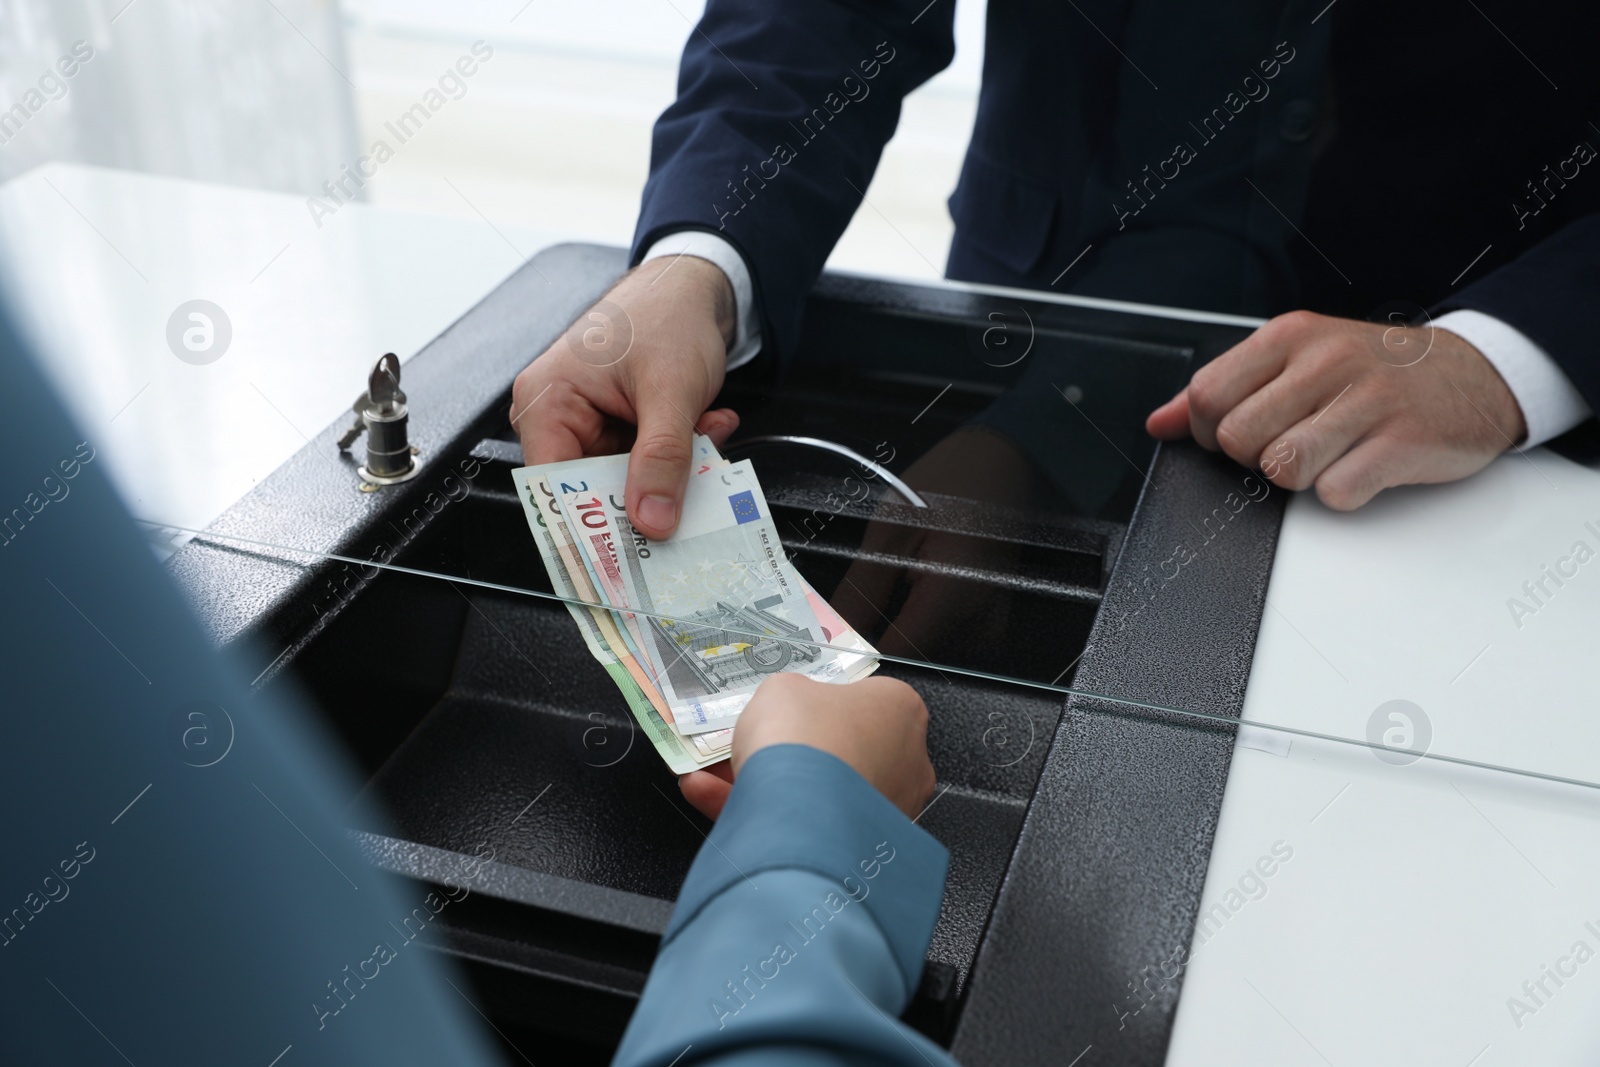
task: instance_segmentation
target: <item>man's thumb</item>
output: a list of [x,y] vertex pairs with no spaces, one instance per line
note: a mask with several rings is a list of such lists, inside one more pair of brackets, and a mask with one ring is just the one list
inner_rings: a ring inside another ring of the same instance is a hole
[[677,527],[693,455],[691,418],[662,393],[638,399],[639,423],[637,437],[630,456],[626,490],[626,504],[630,521],[645,536],[655,539],[668,537]]

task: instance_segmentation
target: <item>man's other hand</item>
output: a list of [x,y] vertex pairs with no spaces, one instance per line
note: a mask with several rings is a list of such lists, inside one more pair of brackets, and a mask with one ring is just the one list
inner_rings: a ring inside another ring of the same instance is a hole
[[736,331],[734,291],[722,271],[707,261],[687,255],[650,260],[628,274],[515,379],[510,417],[522,443],[524,461],[532,465],[631,451],[625,500],[630,521],[649,538],[666,538],[677,527],[692,457],[692,434],[704,433],[720,448],[739,423],[731,409],[706,410],[723,383],[727,349]]
[[679,779],[684,798],[709,818],[717,818],[744,763],[760,748],[787,743],[807,745],[832,754],[851,766],[910,818],[919,815],[933,793],[936,777],[925,746],[929,714],[920,696],[907,684],[882,676],[847,684],[820,683],[791,673],[779,673],[762,683],[736,722],[731,759],[712,770],[693,771]]
[[1337,510],[1358,509],[1385,488],[1408,484],[1449,482],[1473,474],[1526,435],[1524,415],[1506,383],[1479,350],[1444,328],[1386,326],[1298,311],[1275,318],[1197,372],[1186,389],[1149,416],[1146,429],[1158,439],[1175,439],[1190,433],[1203,448],[1222,451],[1244,466],[1259,469],[1275,484],[1294,491],[1314,486],[1321,501]]

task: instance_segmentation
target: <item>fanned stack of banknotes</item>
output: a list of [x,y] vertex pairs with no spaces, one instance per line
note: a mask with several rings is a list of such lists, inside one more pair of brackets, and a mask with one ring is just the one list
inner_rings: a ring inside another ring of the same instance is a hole
[[819,681],[845,683],[865,677],[877,668],[876,650],[847,625],[795,570],[785,555],[759,483],[749,461],[729,463],[706,437],[695,437],[696,458],[677,531],[665,541],[647,540],[630,525],[625,508],[626,454],[520,468],[513,472],[518,495],[556,593],[586,606],[567,604],[590,650],[619,687],[639,725],[675,774],[683,774],[725,759],[729,755],[734,722],[761,682],[776,672],[794,672]]

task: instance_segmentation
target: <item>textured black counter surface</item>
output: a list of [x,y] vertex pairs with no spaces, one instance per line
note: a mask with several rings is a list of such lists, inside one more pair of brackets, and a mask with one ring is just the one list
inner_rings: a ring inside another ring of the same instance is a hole
[[[1063,1064],[1092,1045],[1084,1064],[1158,1064],[1164,1060],[1182,981],[1145,983],[1190,946],[1236,733],[1229,727],[1076,695],[1068,700],[980,953],[952,1051],[963,1064]],[[1242,705],[1286,494],[1220,457],[1191,446],[1162,449],[1076,676],[1075,688],[1166,707],[1238,717]],[[1195,531],[1233,493],[1245,500],[1244,479],[1262,500],[1245,505],[1210,542]],[[1180,542],[1196,551],[1196,558],[1153,594],[1144,581]]]
[[[510,380],[624,269],[623,250],[565,245],[544,251],[406,364],[403,378],[426,467],[417,480],[370,494],[355,492],[353,463],[335,451],[341,418],[169,561],[219,643],[247,649],[264,685],[293,684],[317,702],[386,820],[352,827],[374,864],[428,883],[491,849],[481,892],[451,912],[445,951],[463,963],[497,1024],[592,1048],[597,1063],[621,1033],[704,825],[679,799],[672,777],[632,727],[561,606],[526,595],[276,550],[243,539],[535,590],[549,590],[507,481],[515,449],[506,423]],[[1123,1017],[1132,983],[1190,941],[1231,756],[1233,727],[951,671],[885,664],[922,692],[931,709],[930,751],[948,789],[922,823],[952,850],[951,874],[922,989],[908,1017],[970,1064],[1067,1064],[1146,1064],[1163,1060],[1182,980],[1167,983],[1144,1011]],[[1183,443],[1158,449],[1149,472],[1118,470],[1101,511],[1019,534],[1042,553],[1030,574],[994,586],[1047,624],[1006,665],[1024,677],[1159,705],[1237,717],[1247,680],[1284,498],[1277,489],[1236,514],[1213,540],[1198,530],[1249,475],[1229,462]],[[801,352],[782,387],[763,393],[778,370],[741,372],[727,389],[758,430],[847,434],[864,423],[894,424],[903,464],[1003,391],[1017,374],[983,368],[922,417],[919,410],[996,315],[1021,315],[1040,336],[1115,363],[1146,393],[1229,346],[1240,327],[827,275],[814,292]],[[774,506],[805,514],[808,471],[773,489]],[[1174,579],[1152,581],[1179,541],[1199,549]],[[848,538],[793,547],[848,563]],[[978,538],[995,534],[981,513],[959,519]],[[830,374],[858,375],[830,392]]]

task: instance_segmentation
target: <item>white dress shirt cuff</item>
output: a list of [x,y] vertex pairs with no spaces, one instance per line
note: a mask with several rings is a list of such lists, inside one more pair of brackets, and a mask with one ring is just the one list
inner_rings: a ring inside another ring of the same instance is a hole
[[709,262],[720,268],[729,281],[734,293],[736,326],[735,337],[727,352],[727,369],[732,370],[750,361],[759,353],[761,346],[759,317],[756,310],[750,273],[740,253],[727,240],[706,231],[688,230],[666,235],[653,244],[640,262],[670,256],[690,255]]
[[1569,430],[1591,416],[1590,407],[1553,359],[1538,345],[1513,327],[1498,319],[1475,310],[1454,310],[1433,321],[1432,325],[1447,330],[1468,342],[1488,360],[1508,386],[1524,415],[1528,431],[1522,447],[1537,446]]

